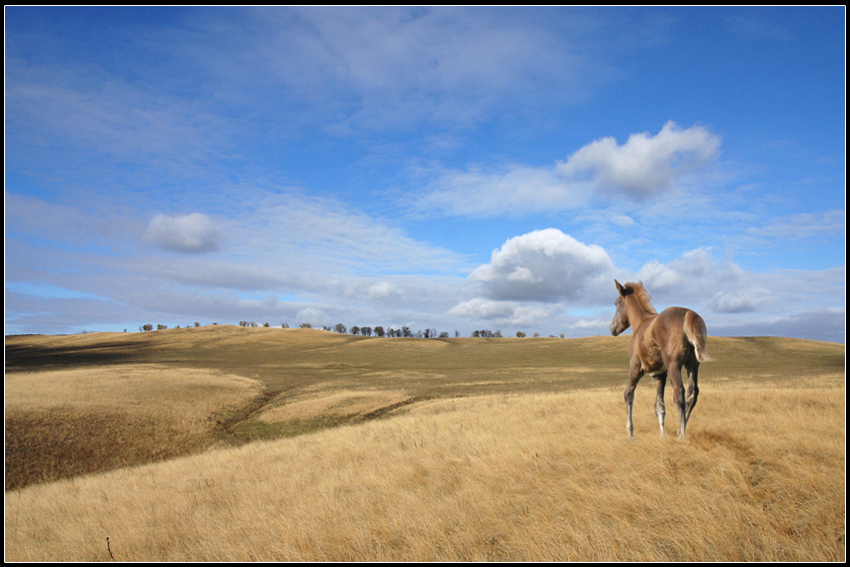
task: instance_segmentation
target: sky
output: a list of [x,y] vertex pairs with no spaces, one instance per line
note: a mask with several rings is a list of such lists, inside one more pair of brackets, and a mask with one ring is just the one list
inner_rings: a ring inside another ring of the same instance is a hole
[[175,326],[239,323],[430,329],[468,337],[475,330],[576,337],[607,335],[617,293],[614,282],[643,281],[658,311],[675,304],[699,311],[714,336],[780,336],[845,342],[846,80],[845,7],[624,8],[620,7],[209,7],[201,8],[5,7],[5,158],[4,226],[5,334],[137,331],[144,324]]

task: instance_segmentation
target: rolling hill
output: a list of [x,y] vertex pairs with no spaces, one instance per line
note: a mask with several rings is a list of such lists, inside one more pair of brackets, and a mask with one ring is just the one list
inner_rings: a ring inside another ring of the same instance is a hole
[[708,350],[718,361],[701,366],[701,397],[684,442],[658,439],[651,383],[639,385],[635,405],[636,442],[626,441],[622,395],[627,369],[628,336],[579,339],[376,339],[309,330],[215,326],[140,333],[6,337],[6,553],[9,560],[743,560],[844,560],[844,345],[777,338],[709,338]]

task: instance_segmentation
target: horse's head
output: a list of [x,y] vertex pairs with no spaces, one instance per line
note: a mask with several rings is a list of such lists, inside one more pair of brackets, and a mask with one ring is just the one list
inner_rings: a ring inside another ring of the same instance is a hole
[[628,329],[630,325],[627,309],[625,303],[625,298],[629,295],[633,294],[634,290],[628,286],[624,287],[615,279],[615,284],[619,293],[617,300],[615,302],[616,311],[613,319],[609,327],[611,334],[616,336]]

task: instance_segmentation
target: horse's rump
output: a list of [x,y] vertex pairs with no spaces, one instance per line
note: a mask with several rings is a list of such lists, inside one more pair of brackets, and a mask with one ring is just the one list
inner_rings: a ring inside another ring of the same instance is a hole
[[704,321],[700,315],[693,311],[688,309],[685,314],[683,324],[683,330],[689,342],[693,345],[698,362],[702,363],[714,360],[706,351],[706,347],[707,329]]

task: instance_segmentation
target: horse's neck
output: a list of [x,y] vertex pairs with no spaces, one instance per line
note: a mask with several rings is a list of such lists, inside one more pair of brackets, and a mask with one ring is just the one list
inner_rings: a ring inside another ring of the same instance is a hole
[[637,329],[643,322],[653,317],[657,316],[657,313],[648,311],[642,308],[640,304],[634,302],[631,306],[628,315],[630,324],[633,329]]

